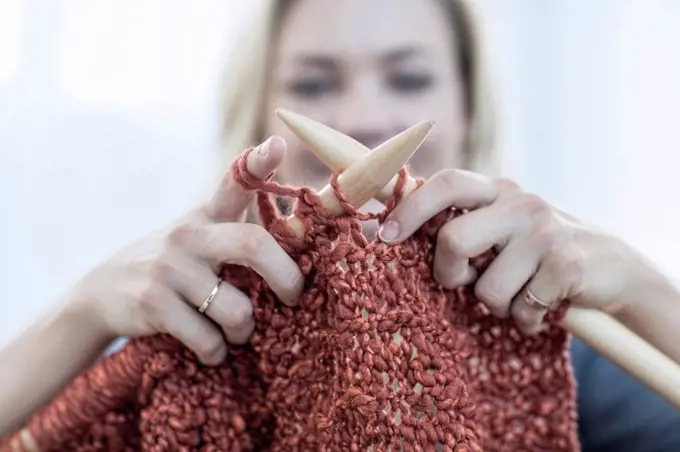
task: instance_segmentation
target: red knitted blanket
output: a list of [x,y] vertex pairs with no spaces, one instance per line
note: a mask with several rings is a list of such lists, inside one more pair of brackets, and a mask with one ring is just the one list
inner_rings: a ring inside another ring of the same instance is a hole
[[[252,298],[257,329],[246,346],[231,346],[225,364],[217,368],[201,366],[194,355],[171,337],[161,336],[132,340],[123,350],[103,360],[77,378],[55,401],[33,417],[25,429],[4,441],[0,451],[51,450],[98,451],[406,451],[577,451],[579,447],[576,431],[575,391],[568,351],[568,334],[555,326],[535,337],[526,338],[514,327],[511,319],[495,319],[475,297],[470,286],[453,291],[443,290],[431,277],[434,239],[422,230],[401,245],[389,246],[366,238],[359,227],[363,216],[347,204],[349,214],[335,218],[321,205],[314,191],[307,188],[284,187],[246,173],[244,157],[233,165],[238,181],[256,191],[263,224],[298,263],[308,281],[298,307],[292,308],[279,303],[260,276],[243,267],[226,266],[226,279]],[[309,229],[304,239],[297,239],[274,208],[273,196],[296,197],[295,211]],[[394,198],[387,209],[401,197],[407,171],[402,170]],[[551,313],[547,318],[553,326],[560,313]],[[486,259],[478,259],[476,265],[483,267]]]

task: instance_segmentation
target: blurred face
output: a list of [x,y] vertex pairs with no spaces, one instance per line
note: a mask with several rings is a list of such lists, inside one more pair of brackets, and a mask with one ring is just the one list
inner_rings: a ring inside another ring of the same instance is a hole
[[[409,162],[412,174],[427,177],[440,169],[460,165],[461,145],[467,125],[464,108],[464,89],[459,72],[456,35],[451,29],[447,10],[436,0],[296,0],[286,14],[275,44],[265,127],[267,134],[277,134],[286,139],[289,148],[286,161],[276,174],[285,182],[308,185],[318,189],[327,184],[330,173],[274,115],[274,108],[286,108],[316,120],[353,137],[368,147],[373,148],[419,121],[434,119],[436,124],[426,142]],[[369,206],[370,211],[378,206]]]

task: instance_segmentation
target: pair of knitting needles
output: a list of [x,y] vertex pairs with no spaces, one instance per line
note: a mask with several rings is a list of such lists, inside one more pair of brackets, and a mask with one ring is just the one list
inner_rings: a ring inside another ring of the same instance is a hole
[[[373,150],[367,148],[356,140],[329,127],[290,111],[279,109],[277,115],[292,132],[296,134],[312,153],[334,173],[338,174],[338,182],[349,202],[359,208],[372,198],[385,202],[393,193],[397,180],[396,174],[422,144],[433,126],[433,122],[421,122],[397,135]],[[604,356],[674,405],[680,409],[680,365],[638,336],[612,317],[601,311],[573,306],[567,312],[560,326]],[[326,186],[319,194],[324,205],[337,215],[343,214],[344,210],[335,196],[330,186]],[[287,222],[300,237],[305,231],[302,221],[292,215]],[[410,177],[405,188],[405,196],[417,188],[416,182]]]

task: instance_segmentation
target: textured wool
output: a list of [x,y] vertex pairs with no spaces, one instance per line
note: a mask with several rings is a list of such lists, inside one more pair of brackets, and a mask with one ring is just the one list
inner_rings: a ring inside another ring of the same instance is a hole
[[[32,442],[42,452],[57,450],[90,451],[401,451],[578,451],[574,385],[568,350],[568,335],[555,325],[561,312],[548,314],[549,329],[534,338],[521,335],[510,319],[497,319],[474,297],[472,286],[446,291],[436,283],[431,273],[435,241],[424,229],[400,245],[390,246],[365,238],[359,224],[372,215],[361,215],[343,199],[348,214],[334,218],[311,189],[287,187],[255,178],[245,170],[245,156],[233,164],[235,178],[245,186],[256,191],[263,224],[299,265],[307,282],[298,307],[286,307],[276,299],[262,278],[246,267],[224,266],[226,279],[251,297],[257,327],[248,345],[230,347],[226,362],[219,367],[202,366],[192,353],[171,337],[163,335],[132,340],[119,352],[102,360],[78,377],[56,400],[34,416],[23,430],[6,439],[0,451],[25,451]],[[274,207],[273,196],[296,198],[295,213],[304,220],[308,231],[303,239],[297,238]],[[372,216],[381,221],[402,195],[407,171],[402,169],[396,191],[385,212]],[[474,262],[480,268],[485,267],[488,256]],[[335,176],[331,182],[341,198]]]

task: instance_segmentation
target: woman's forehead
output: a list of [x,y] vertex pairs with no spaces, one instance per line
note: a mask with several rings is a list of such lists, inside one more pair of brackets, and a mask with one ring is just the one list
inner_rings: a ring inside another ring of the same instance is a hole
[[307,55],[329,54],[338,56],[349,55],[371,55],[382,57],[410,50],[434,53],[450,51],[450,46],[448,22],[441,2],[431,0],[296,0],[287,14],[278,41],[280,56],[297,57]]

